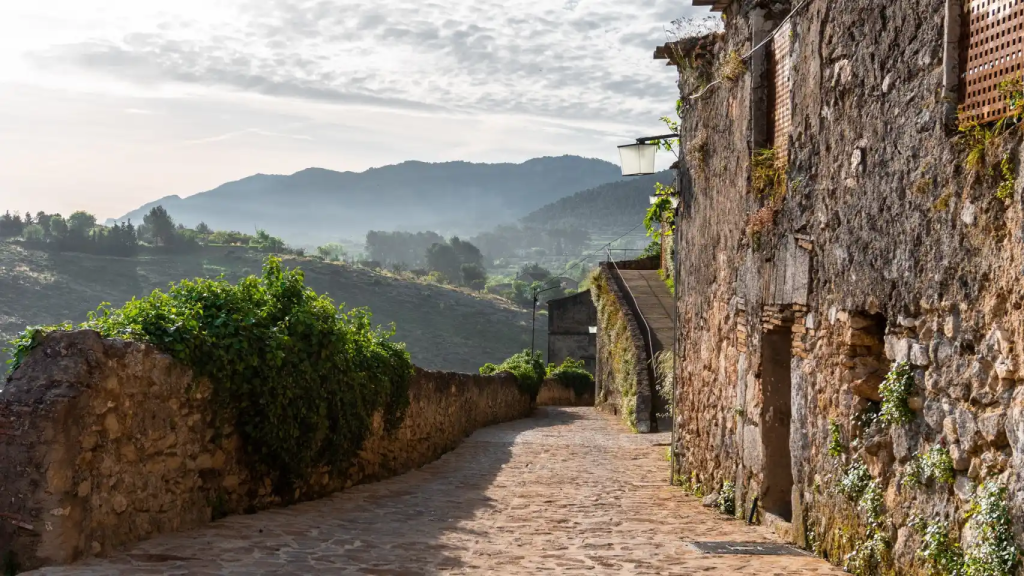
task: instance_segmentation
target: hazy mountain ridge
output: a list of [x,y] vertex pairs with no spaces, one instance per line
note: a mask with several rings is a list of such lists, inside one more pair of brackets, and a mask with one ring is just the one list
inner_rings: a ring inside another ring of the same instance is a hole
[[564,156],[537,158],[518,164],[482,164],[463,162],[430,163],[410,161],[360,172],[338,172],[321,168],[309,168],[290,175],[253,175],[189,197],[169,196],[147,204],[117,219],[141,222],[144,214],[157,205],[163,205],[176,221],[190,227],[203,221],[215,229],[228,229],[249,232],[260,227],[292,244],[319,244],[346,236],[361,237],[369,230],[433,230],[445,233],[467,234],[489,228],[501,222],[510,222],[549,202],[602,184],[622,180],[618,167],[602,160]]
[[654,194],[654,185],[658,182],[671,186],[675,178],[672,171],[664,171],[653,175],[638,177],[604,184],[561,198],[530,213],[521,219],[521,224],[549,229],[564,228],[581,228],[592,232],[609,231],[625,231],[642,221],[650,204],[649,197]]

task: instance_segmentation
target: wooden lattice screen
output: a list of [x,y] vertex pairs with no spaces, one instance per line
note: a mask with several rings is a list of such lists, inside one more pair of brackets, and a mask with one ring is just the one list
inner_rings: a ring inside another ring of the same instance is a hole
[[774,36],[771,43],[771,68],[774,100],[771,105],[773,111],[772,118],[772,142],[775,152],[776,160],[784,165],[788,160],[788,140],[791,124],[791,108],[790,103],[791,81],[790,48],[790,25],[787,21],[777,32]]
[[999,94],[998,87],[1001,82],[1024,73],[1024,0],[970,0],[968,8],[966,42],[966,67],[962,76],[961,91],[963,110],[971,115],[974,121],[989,122],[1001,119],[1009,112],[1004,98]]

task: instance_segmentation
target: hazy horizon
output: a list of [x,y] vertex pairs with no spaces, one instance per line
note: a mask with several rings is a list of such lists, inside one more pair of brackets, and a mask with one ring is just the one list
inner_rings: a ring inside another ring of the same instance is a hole
[[289,174],[311,167],[357,172],[410,160],[519,163],[535,157],[571,154],[617,162],[616,145],[663,130],[657,118],[669,114],[676,95],[675,70],[652,58],[653,49],[666,41],[665,29],[673,19],[707,12],[664,0],[633,8],[610,0],[580,0],[565,4],[526,0],[438,4],[394,0],[370,5],[333,0],[156,0],[144,3],[111,0],[98,5],[72,0],[42,0],[0,8],[0,152],[7,166],[0,173],[0,200],[5,208],[66,213],[83,208],[102,218],[115,217],[161,197],[191,195],[255,174]]

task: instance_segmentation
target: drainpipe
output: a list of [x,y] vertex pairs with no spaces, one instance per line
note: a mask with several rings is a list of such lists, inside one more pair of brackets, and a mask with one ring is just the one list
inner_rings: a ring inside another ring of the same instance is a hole
[[679,279],[680,275],[678,261],[680,235],[679,207],[683,204],[682,197],[682,134],[680,133],[679,144],[680,149],[676,177],[675,188],[680,200],[674,211],[674,220],[676,228],[673,238],[674,250],[671,256],[673,267],[673,284],[674,288],[673,301],[673,351],[672,374],[672,386],[670,394],[670,428],[671,432],[670,449],[670,485],[674,483],[674,479],[676,467],[676,390],[678,383],[678,377],[677,365],[679,354],[679,328],[678,324],[680,284]]

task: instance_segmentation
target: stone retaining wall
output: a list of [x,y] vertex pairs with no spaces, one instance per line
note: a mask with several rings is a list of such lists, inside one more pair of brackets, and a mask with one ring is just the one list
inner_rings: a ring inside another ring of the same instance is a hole
[[[655,421],[652,417],[652,385],[647,367],[649,360],[642,334],[625,296],[619,287],[617,274],[609,263],[602,262],[598,271],[593,277],[592,292],[598,312],[597,365],[597,391],[596,407],[620,416],[638,432],[649,433]],[[628,268],[628,266],[649,266],[644,260],[615,263],[622,269],[657,269],[657,257],[647,260],[653,263],[653,268]]]
[[[49,334],[0,392],[0,555],[12,550],[22,569],[66,563],[101,554],[159,534],[198,527],[222,515],[253,511],[284,503],[272,492],[269,480],[250,476],[244,462],[241,438],[231,427],[217,428],[213,424],[209,382],[193,379],[189,370],[152,346],[103,338],[91,331]],[[399,474],[428,463],[453,448],[477,428],[529,415],[532,404],[511,375],[484,376],[417,370],[410,387],[411,403],[403,425],[391,435],[384,434],[380,416],[353,467],[339,474],[324,470],[294,492],[292,502],[313,499],[350,486]]]
[[536,402],[537,406],[594,406],[594,396],[592,392],[587,394],[577,395],[573,388],[565,385],[555,378],[549,378],[544,380],[540,389]]

